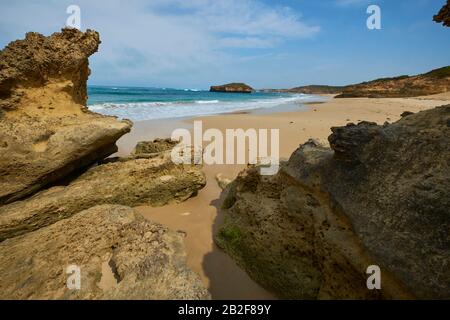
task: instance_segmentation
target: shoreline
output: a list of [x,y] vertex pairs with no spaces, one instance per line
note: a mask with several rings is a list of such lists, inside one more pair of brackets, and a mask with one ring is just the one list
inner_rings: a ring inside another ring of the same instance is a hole
[[[280,129],[280,158],[288,158],[297,147],[312,137],[328,146],[327,138],[333,126],[343,126],[350,122],[369,121],[380,124],[397,121],[403,111],[417,112],[450,103],[450,93],[413,98],[391,98],[377,99],[369,98],[331,99],[323,103],[313,103],[305,105],[305,109],[292,112],[277,112],[265,114],[246,113],[213,115],[179,120],[151,120],[136,122],[131,132],[118,141],[119,155],[127,155],[138,141],[169,137],[173,129],[180,128],[190,129],[195,120],[203,120],[203,129],[216,128],[222,131],[226,129],[271,128]],[[146,218],[161,223],[174,230],[180,230],[186,233],[185,241],[188,265],[198,274],[215,299],[275,299],[272,294],[259,286],[224,253],[214,244],[213,237],[223,218],[220,212],[221,200],[221,191],[215,179],[216,174],[221,173],[225,177],[233,179],[246,165],[204,165],[202,170],[206,176],[207,184],[197,196],[179,204],[174,204],[159,208],[144,206],[135,208]]]
[[[169,100],[151,101],[147,102],[143,101],[134,102],[130,100],[125,102],[89,102],[87,108],[93,112],[108,116],[115,116],[121,119],[126,119],[136,122],[150,121],[154,120],[163,121],[170,121],[188,119],[199,117],[233,114],[248,113],[267,113],[297,111],[298,107],[310,103],[327,101],[330,98],[324,95],[298,94],[291,93],[282,95],[260,97],[256,95],[246,99],[241,98],[236,100],[230,100],[229,98],[221,96],[213,97],[186,97],[186,99],[199,99],[197,100]],[[103,93],[97,93],[96,95],[101,97]],[[231,95],[228,93],[221,93],[224,95]],[[98,96],[94,99],[101,99]]]
[[176,129],[181,128],[192,130],[194,121],[199,120],[203,120],[215,117],[243,115],[270,115],[291,112],[303,112],[308,110],[308,106],[327,103],[336,95],[328,94],[316,94],[312,96],[324,98],[324,101],[306,102],[295,102],[268,108],[260,108],[237,110],[232,112],[228,112],[206,115],[171,118],[155,119],[147,120],[133,121],[132,131],[128,134],[122,137],[117,142],[119,149],[116,155],[125,156],[131,152],[134,146],[130,144],[135,142],[153,140],[157,138],[170,138],[172,131]]

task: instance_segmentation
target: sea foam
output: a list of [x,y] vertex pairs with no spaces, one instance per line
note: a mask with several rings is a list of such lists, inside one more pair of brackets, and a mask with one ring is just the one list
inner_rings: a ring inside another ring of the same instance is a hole
[[136,121],[159,119],[179,118],[237,112],[238,111],[246,111],[256,109],[265,109],[292,104],[311,101],[319,101],[321,98],[309,95],[298,94],[288,97],[280,97],[268,99],[254,99],[242,101],[198,100],[194,101],[156,102],[105,103],[95,104],[88,106],[90,110],[107,115],[111,115]]

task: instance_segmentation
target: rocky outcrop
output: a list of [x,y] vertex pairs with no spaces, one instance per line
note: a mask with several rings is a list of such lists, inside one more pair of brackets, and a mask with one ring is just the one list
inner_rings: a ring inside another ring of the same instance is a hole
[[441,9],[438,14],[434,16],[433,20],[438,23],[442,23],[444,26],[449,27],[450,27],[450,0],[447,0],[447,2]]
[[98,32],[88,30],[84,33],[74,29],[65,29],[46,38],[38,33],[28,33],[24,40],[13,41],[4,50],[0,51],[0,204],[8,203],[25,197],[69,175],[78,169],[91,165],[117,151],[116,140],[129,131],[132,124],[128,121],[118,121],[114,118],[100,115],[89,112],[86,107],[87,94],[86,89],[86,82],[90,72],[88,65],[88,57],[97,51],[100,42]]
[[[145,219],[130,208],[116,205],[105,205],[94,207],[47,227],[0,243],[0,271],[2,275],[0,283],[0,299],[209,299],[209,294],[202,284],[198,276],[186,266],[182,235]],[[67,282],[77,285],[69,278],[74,270],[68,266],[78,266],[81,275],[79,289],[67,286]]]
[[158,154],[162,152],[168,151],[172,149],[179,143],[178,141],[174,141],[170,139],[156,139],[152,141],[142,141],[138,143],[132,152],[132,155],[137,155],[141,157],[145,155],[149,155]]
[[[89,74],[88,57],[96,51],[100,42],[98,33],[89,30],[85,33],[72,29],[66,29],[49,37],[29,32],[24,40],[13,42],[0,53],[0,269],[2,275],[0,283],[0,299],[206,299],[210,296],[198,277],[186,266],[182,235],[143,218],[128,206],[146,205],[159,206],[184,200],[196,194],[207,182],[197,165],[175,165],[170,158],[171,149],[177,142],[159,139],[152,142],[140,142],[129,157],[104,159],[118,150],[115,141],[131,129],[131,122],[103,116],[88,111],[86,107],[86,82]],[[66,287],[66,280],[71,279],[66,272],[67,268],[75,265],[81,272],[81,287],[77,289]]]
[[442,93],[450,91],[450,65],[439,69],[433,70],[427,73],[414,76],[407,76],[407,75],[391,78],[384,78],[345,87],[342,93],[335,98],[354,98],[358,97],[379,98],[411,97],[429,95]]
[[218,86],[211,86],[210,91],[213,92],[217,92],[236,93],[251,93],[255,91],[254,89],[246,84],[242,83],[231,83],[227,84]]
[[289,89],[270,89],[262,90],[266,92],[291,93],[312,94],[341,94],[345,87],[341,86],[318,85],[309,85],[307,86],[302,86]]
[[[381,126],[366,122],[332,129],[333,133],[329,138],[331,150],[311,141],[298,148],[275,176],[260,176],[258,168],[252,167],[241,173],[237,179],[227,187],[227,196],[224,202],[225,220],[216,237],[216,242],[242,266],[257,282],[284,298],[328,299],[333,298],[397,298],[450,299],[450,241],[449,237],[450,223],[450,166],[449,161],[450,139],[450,106],[444,106],[414,114],[406,114],[398,122]],[[366,269],[370,264],[381,267],[381,290],[368,290]]]
[[12,237],[44,227],[62,219],[68,218],[78,212],[100,204],[117,204],[131,206],[143,205],[160,206],[173,202],[183,201],[197,193],[206,183],[205,177],[197,166],[184,165],[177,165],[172,162],[170,155],[170,148],[165,152],[156,153],[151,157],[147,158],[145,153],[141,154],[136,150],[133,156],[124,160],[116,159],[104,164],[92,168],[66,186],[56,186],[40,192],[28,199],[5,205],[0,207],[0,241]]

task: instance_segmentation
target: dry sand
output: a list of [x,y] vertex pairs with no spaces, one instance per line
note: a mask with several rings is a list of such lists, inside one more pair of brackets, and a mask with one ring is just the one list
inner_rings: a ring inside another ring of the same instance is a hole
[[[308,104],[306,112],[299,107],[299,111],[266,114],[254,113],[242,113],[202,117],[186,120],[145,121],[136,123],[131,133],[119,140],[119,154],[128,154],[138,141],[149,140],[159,137],[168,137],[175,128],[191,128],[194,120],[202,120],[204,129],[215,128],[222,130],[243,128],[268,129],[275,128],[280,130],[280,156],[286,158],[302,143],[306,142],[309,138],[314,138],[326,144],[332,126],[341,126],[351,122],[356,123],[363,120],[380,123],[397,121],[404,111],[416,112],[450,103],[450,93],[431,96],[405,99],[401,98],[373,99],[364,98],[350,99],[331,99],[325,103]],[[175,230],[184,230],[187,235],[185,239],[188,263],[201,277],[204,283],[209,289],[214,299],[274,299],[272,295],[254,282],[226,255],[213,244],[213,235],[223,219],[219,209],[221,204],[221,191],[215,180],[215,174],[220,173],[232,179],[243,169],[244,165],[203,165],[207,180],[207,185],[197,196],[183,203],[160,208],[142,207],[136,209],[147,218],[162,223]]]

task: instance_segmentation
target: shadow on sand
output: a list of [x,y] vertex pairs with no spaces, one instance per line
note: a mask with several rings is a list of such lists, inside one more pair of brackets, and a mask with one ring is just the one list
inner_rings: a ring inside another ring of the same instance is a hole
[[[259,300],[276,299],[276,297],[253,281],[235,262],[214,243],[212,251],[205,255],[202,264],[204,271],[210,281],[209,290],[213,299]],[[224,218],[224,213],[221,207],[226,194],[222,192],[219,199],[212,200],[210,205],[215,207],[217,211],[217,215],[212,226],[213,239],[222,223]]]

